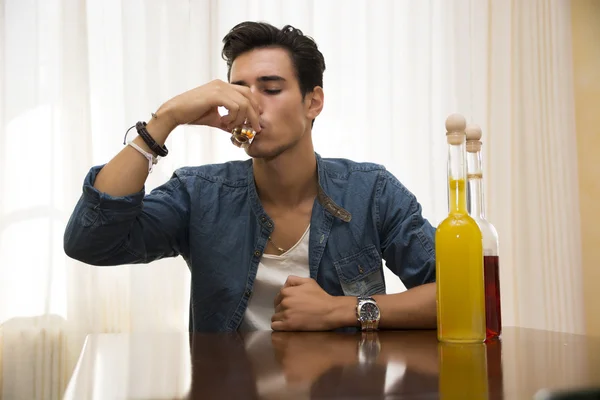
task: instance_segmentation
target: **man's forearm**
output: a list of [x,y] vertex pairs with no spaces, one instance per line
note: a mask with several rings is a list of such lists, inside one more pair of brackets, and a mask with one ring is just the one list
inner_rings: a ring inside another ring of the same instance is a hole
[[[437,325],[436,306],[436,284],[432,283],[415,287],[402,293],[373,296],[380,309],[381,317],[379,325],[380,329],[435,329]],[[357,298],[349,296],[334,297],[335,304],[331,312],[332,323],[335,327],[360,326],[356,316]]]
[[[140,191],[144,185],[148,175],[148,160],[141,154],[131,146],[125,146],[111,161],[107,163],[97,175],[94,187],[100,191],[112,196],[126,196]],[[162,146],[171,132],[175,128],[175,124],[165,111],[159,110],[157,113],[158,118],[154,118],[149,121],[147,125],[147,129],[150,134],[157,143]],[[146,151],[151,153],[150,149],[139,136],[133,140],[137,145]],[[136,134],[136,131],[130,133]]]

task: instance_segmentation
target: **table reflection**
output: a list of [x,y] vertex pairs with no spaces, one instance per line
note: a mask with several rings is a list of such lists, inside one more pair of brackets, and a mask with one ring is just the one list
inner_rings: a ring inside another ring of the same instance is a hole
[[[262,340],[271,341],[272,353],[276,362],[272,364],[271,370],[262,369],[263,357],[260,351],[256,354],[251,351],[248,353],[257,372],[257,393],[264,398],[278,398],[291,392],[305,398],[318,397],[381,396],[388,394],[410,394],[428,392],[437,393],[438,371],[435,332],[413,332],[389,332],[354,334],[310,333],[292,333],[276,332],[269,335],[256,332],[255,337],[263,336]],[[267,382],[277,382],[280,384],[267,387],[262,385],[263,379]],[[278,379],[266,378],[279,375]]]
[[[362,334],[345,334],[325,332],[294,333],[261,331],[238,336],[220,337],[216,344],[210,337],[195,335],[192,339],[192,387],[188,398],[260,398],[267,399],[294,398],[346,398],[351,397],[420,394],[438,392],[438,348],[434,331],[385,332]],[[219,361],[214,361],[218,354]]]
[[541,389],[566,389],[598,386],[600,379],[594,372],[600,369],[600,341],[583,336],[522,329],[506,330],[502,340],[477,345],[450,345],[438,343],[435,331],[384,331],[373,333],[296,332],[292,333],[264,331],[239,334],[126,334],[89,336],[64,399],[279,399],[354,398],[426,398],[473,399],[531,398]]

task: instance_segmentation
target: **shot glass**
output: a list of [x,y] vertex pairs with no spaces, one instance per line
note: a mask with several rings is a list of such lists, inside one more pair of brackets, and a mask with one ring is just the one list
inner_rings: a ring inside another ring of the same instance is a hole
[[235,144],[240,146],[244,144],[251,144],[256,134],[256,133],[246,119],[243,124],[232,129],[232,141]]

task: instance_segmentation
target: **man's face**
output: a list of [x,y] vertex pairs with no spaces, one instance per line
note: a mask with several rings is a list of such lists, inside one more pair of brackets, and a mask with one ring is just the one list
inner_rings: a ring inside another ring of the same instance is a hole
[[274,158],[293,147],[302,140],[309,140],[311,121],[316,115],[311,105],[313,96],[309,93],[303,100],[291,59],[286,50],[279,48],[264,48],[249,51],[240,55],[233,62],[230,73],[230,83],[249,86],[262,110],[259,119],[262,130],[256,136],[252,144],[244,147],[247,153],[252,158]]

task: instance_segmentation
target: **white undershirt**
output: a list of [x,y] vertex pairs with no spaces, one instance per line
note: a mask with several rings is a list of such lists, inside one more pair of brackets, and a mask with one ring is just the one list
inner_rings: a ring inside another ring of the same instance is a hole
[[240,327],[240,331],[271,330],[271,319],[274,313],[274,301],[275,297],[287,280],[288,276],[293,275],[306,278],[310,276],[308,259],[310,224],[300,239],[291,249],[279,256],[268,254],[263,254],[257,272],[253,287],[253,292]]

